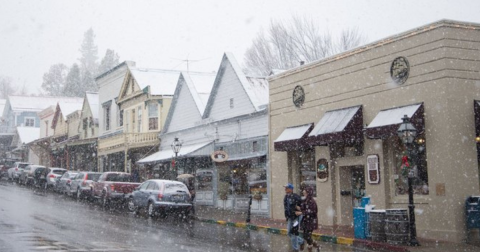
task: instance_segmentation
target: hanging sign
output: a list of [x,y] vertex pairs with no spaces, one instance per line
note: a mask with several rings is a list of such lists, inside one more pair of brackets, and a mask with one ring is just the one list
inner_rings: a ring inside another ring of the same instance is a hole
[[379,171],[379,159],[378,155],[368,155],[367,158],[367,164],[368,178],[368,182],[371,184],[378,184],[380,180]]
[[317,173],[318,181],[322,182],[326,182],[328,179],[328,163],[327,159],[319,159],[317,162]]
[[228,160],[228,155],[225,151],[221,150],[216,150],[218,151],[214,151],[211,155],[212,160],[215,162],[224,162]]

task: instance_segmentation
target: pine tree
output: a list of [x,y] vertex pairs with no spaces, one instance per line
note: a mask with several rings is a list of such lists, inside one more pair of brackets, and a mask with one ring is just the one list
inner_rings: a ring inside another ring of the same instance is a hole
[[119,64],[119,56],[114,50],[108,49],[107,50],[105,54],[105,55],[101,61],[100,66],[99,64],[97,75],[100,75],[106,72],[114,67]]
[[94,42],[95,36],[94,32],[92,28],[91,28],[84,33],[84,39],[80,48],[81,58],[79,59],[80,63],[81,72],[83,73],[87,71],[91,72],[89,73],[94,73],[97,68],[98,51],[97,47]]
[[63,92],[65,87],[65,83],[68,72],[68,67],[65,65],[61,63],[50,66],[49,72],[48,72],[43,75],[43,82],[41,87],[45,91],[47,95],[54,96],[58,96],[63,95]]
[[81,83],[80,69],[78,65],[74,64],[70,69],[70,70],[67,76],[64,91],[64,95],[69,96],[74,96],[83,97],[84,95],[82,81]]

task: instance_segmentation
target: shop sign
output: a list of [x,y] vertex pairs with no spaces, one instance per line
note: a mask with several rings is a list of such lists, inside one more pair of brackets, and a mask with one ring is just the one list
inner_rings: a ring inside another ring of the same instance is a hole
[[374,154],[375,155],[368,155],[367,158],[367,164],[368,178],[368,182],[371,184],[378,184],[380,180],[379,173],[379,159],[378,155]]
[[317,173],[318,181],[322,182],[326,182],[328,179],[328,163],[327,159],[319,159],[317,162]]
[[211,155],[212,160],[215,162],[223,162],[228,160],[228,155],[225,151],[221,150],[216,150],[218,151],[214,151]]

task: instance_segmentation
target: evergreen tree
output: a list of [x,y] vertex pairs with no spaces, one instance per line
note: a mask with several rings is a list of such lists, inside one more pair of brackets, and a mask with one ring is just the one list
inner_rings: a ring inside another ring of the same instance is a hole
[[80,48],[81,58],[79,59],[80,63],[81,72],[84,73],[87,71],[91,72],[89,73],[94,73],[96,71],[97,67],[98,51],[97,47],[94,42],[95,36],[94,32],[92,28],[91,28],[84,33],[84,39]]
[[70,70],[66,78],[65,86],[64,91],[64,95],[68,96],[72,96],[83,97],[84,95],[83,86],[81,81],[80,70],[79,66],[75,63],[70,69]]
[[119,56],[114,50],[108,49],[107,49],[106,53],[102,60],[101,61],[100,66],[99,64],[97,75],[100,75],[106,72],[114,67],[119,64]]
[[0,98],[3,99],[7,99],[9,95],[12,95],[16,91],[11,82],[11,78],[10,77],[0,76]]
[[68,67],[65,65],[61,63],[59,63],[51,66],[49,72],[45,73],[43,76],[43,82],[41,87],[45,91],[47,95],[54,96],[58,96],[63,95],[63,92],[65,87],[65,83],[68,71]]

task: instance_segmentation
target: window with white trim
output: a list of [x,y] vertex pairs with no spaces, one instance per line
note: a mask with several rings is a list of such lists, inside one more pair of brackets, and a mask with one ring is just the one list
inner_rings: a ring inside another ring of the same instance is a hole
[[24,119],[24,123],[25,127],[34,127],[35,125],[35,118],[33,117],[25,117]]
[[149,130],[158,130],[158,104],[155,102],[150,102],[148,105],[149,126]]
[[142,108],[140,105],[137,110],[138,110],[138,129],[137,127],[138,132],[141,132],[142,126]]

